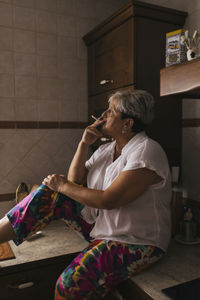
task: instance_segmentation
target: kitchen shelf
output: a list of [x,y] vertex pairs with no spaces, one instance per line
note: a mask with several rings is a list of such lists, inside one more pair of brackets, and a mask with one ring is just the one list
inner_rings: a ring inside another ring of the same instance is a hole
[[176,94],[181,94],[185,98],[200,98],[200,58],[198,58],[191,61],[189,61],[179,64],[174,65],[160,70],[160,96],[164,96]]

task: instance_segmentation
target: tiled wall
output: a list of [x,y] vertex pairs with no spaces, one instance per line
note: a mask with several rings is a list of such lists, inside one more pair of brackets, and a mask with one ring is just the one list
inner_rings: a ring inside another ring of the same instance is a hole
[[[86,48],[82,40],[82,36],[117,9],[129,1],[125,0],[5,0],[0,2],[0,121],[63,121],[82,122],[87,121],[87,55]],[[0,129],[0,194],[14,192],[18,183],[22,181],[38,184],[47,173],[56,172],[63,173],[68,165],[81,134],[82,129]],[[186,186],[192,191],[195,185],[195,198],[198,194],[198,179],[194,185],[194,179],[199,177],[197,165],[199,148],[200,128],[183,128],[183,179]],[[185,27],[189,29],[191,33],[200,26],[200,0],[142,0],[144,1],[177,9],[188,11],[189,15]],[[187,111],[195,113],[196,118],[200,118],[197,113],[199,108],[198,100],[190,100],[183,100],[184,113],[183,118],[188,118]],[[188,170],[191,166],[192,173]],[[190,150],[192,145],[194,151]],[[196,152],[196,157],[192,154]]]
[[[4,121],[22,121],[87,122],[87,49],[81,37],[124,4],[127,0],[5,0],[0,2],[0,124]],[[0,128],[0,194],[13,193],[20,182],[39,183],[45,175],[56,172],[61,173],[66,171],[83,129],[8,129]]]
[[[187,190],[188,198],[200,201],[200,184],[199,180],[200,176],[200,127],[184,127],[183,130],[183,160],[182,164],[183,184],[184,189]],[[183,99],[183,120],[193,119],[196,120],[200,120],[200,99]]]

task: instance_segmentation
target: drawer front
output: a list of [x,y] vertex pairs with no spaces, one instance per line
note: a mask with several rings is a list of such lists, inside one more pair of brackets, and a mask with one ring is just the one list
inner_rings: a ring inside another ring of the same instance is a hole
[[24,299],[29,300],[41,299],[46,300],[53,299],[55,284],[58,277],[67,266],[63,264],[59,264],[57,265],[53,265],[29,270],[0,277],[0,285],[1,295],[0,299],[3,300],[13,300],[11,299],[20,300]]
[[92,45],[88,48],[89,66],[89,94],[92,95],[96,94],[128,85],[132,84],[134,80],[133,75],[133,19],[131,19],[126,22],[115,29],[98,40]]

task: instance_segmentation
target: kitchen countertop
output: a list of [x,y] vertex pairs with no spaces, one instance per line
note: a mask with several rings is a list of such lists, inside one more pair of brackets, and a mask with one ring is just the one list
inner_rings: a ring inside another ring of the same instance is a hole
[[43,229],[41,235],[36,236],[28,241],[24,241],[20,246],[16,246],[12,240],[9,243],[16,257],[15,259],[0,261],[0,269],[10,266],[15,266],[21,264],[49,258],[62,255],[78,252],[82,250],[89,244],[86,241],[71,229],[67,226],[63,220],[51,222],[47,227]]
[[135,283],[150,296],[153,300],[169,300],[170,298],[164,294],[161,290],[181,283],[195,279],[200,277],[200,245],[184,245],[172,240],[167,253],[165,257],[155,264],[148,269],[135,276],[132,280]]
[[[165,257],[148,269],[133,277],[132,281],[142,289],[148,295],[155,300],[170,300],[166,295],[162,293],[162,289],[195,279],[200,277],[200,245],[184,245],[172,240],[167,253]],[[0,262],[0,269],[2,270],[9,267],[54,257],[79,252],[89,244],[85,240],[72,230],[67,227],[64,221],[60,220],[58,221],[54,221],[42,230],[42,235],[29,241],[26,241],[19,246],[17,246],[11,241],[9,243],[16,257],[15,259],[6,260]]]

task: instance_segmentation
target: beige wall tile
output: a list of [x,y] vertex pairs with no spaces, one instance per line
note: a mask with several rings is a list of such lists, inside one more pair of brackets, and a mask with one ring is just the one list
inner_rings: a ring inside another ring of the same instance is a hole
[[16,130],[14,135],[12,137],[7,143],[4,148],[4,151],[7,150],[7,152],[9,148],[13,149],[8,151],[10,151],[9,153],[14,153],[14,154],[18,161],[18,163],[23,160],[26,155],[30,152],[35,145],[34,140],[30,138],[25,138],[25,136],[23,130]]
[[37,33],[37,54],[42,55],[49,55],[56,56],[57,54],[57,36],[55,35],[44,33]]
[[0,137],[1,135],[0,144],[0,149],[5,146],[5,145],[12,137],[15,134],[16,130],[17,129],[11,129],[3,130],[5,129],[0,129]]
[[37,73],[40,77],[45,76],[52,77],[56,77],[57,75],[57,57],[53,56],[46,56],[42,55],[44,56],[37,56]]
[[78,102],[79,120],[80,121],[88,121],[88,93],[87,82],[87,78],[84,80],[80,80],[79,82],[78,97],[77,95]]
[[169,0],[165,2],[162,5],[166,7],[170,7],[171,8],[180,10],[184,11],[188,11],[188,6],[189,6],[193,5],[191,3],[194,1],[192,0],[192,2],[188,2],[187,0],[180,0],[172,1],[174,0]]
[[17,130],[20,131],[23,135],[25,140],[30,140],[31,143],[32,141],[32,147],[36,144],[38,144],[40,140],[44,138],[44,137],[48,132],[48,130],[44,129],[43,130],[37,129],[19,129],[21,130]]
[[78,98],[69,98],[64,101],[60,101],[60,105],[59,118],[60,121],[79,121],[78,101],[77,99]]
[[[8,180],[4,180],[3,177],[0,182],[0,189],[2,192],[2,194],[5,193],[13,192],[13,186]],[[1,202],[0,204],[2,204]],[[6,211],[5,212],[6,214]]]
[[38,98],[41,99],[52,100],[56,101],[58,99],[60,87],[60,83],[57,79],[47,78],[38,78]]
[[54,14],[47,12],[41,11],[37,11],[36,21],[37,23],[37,29],[38,31],[43,32],[51,33],[55,34],[57,30],[57,19],[56,14]]
[[[15,204],[15,200],[11,200],[13,201],[9,201],[1,202],[0,205],[0,218],[4,217],[7,212],[11,209],[13,208],[16,203]],[[9,192],[13,190],[11,190],[11,186],[7,184],[6,185],[6,181],[3,181],[0,187],[0,189],[3,189],[9,193]],[[5,191],[4,193],[6,193]]]
[[77,55],[79,59],[85,59],[86,61],[87,57],[87,47],[82,39],[78,39],[77,37]]
[[184,128],[183,131],[183,143],[182,164],[182,177],[183,183],[182,183],[184,188],[187,192],[190,199],[192,199],[200,201],[200,191],[199,178],[200,162],[199,158],[200,148],[200,128]]
[[36,36],[35,32],[23,30],[19,30],[17,29],[15,30],[14,31],[14,50],[18,52],[29,53],[35,53],[36,49]]
[[15,191],[18,185],[22,182],[29,183],[33,183],[34,185],[34,179],[37,180],[37,176],[34,171],[34,167],[31,169],[24,165],[23,161],[20,161],[16,166],[16,168],[6,176],[7,180],[13,188],[12,191]]
[[63,143],[61,148],[60,146],[58,149],[58,152],[55,154],[53,158],[55,163],[59,166],[60,172],[62,174],[66,174],[70,165],[71,161],[73,157],[74,152],[75,152],[79,142],[82,134],[82,130],[78,129],[74,129],[70,130],[62,130],[62,139]]
[[38,102],[39,101],[25,98],[23,99],[17,99],[15,102],[15,117],[17,121],[38,121]]
[[66,36],[75,37],[77,35],[76,28],[76,22],[77,18],[73,16],[67,16],[67,17],[64,15],[58,15],[58,35],[62,35]]
[[89,18],[78,18],[77,21],[77,35],[80,39],[81,38],[97,25],[98,23],[95,18],[87,19]]
[[12,50],[12,29],[8,28],[0,27],[0,50]]
[[50,159],[48,155],[42,151],[38,144],[33,147],[32,147],[31,151],[29,151],[25,157],[24,156],[23,162],[26,167],[27,168],[34,171],[34,172],[37,176],[36,181],[35,183],[40,184],[45,175],[47,175],[46,172],[47,172],[46,170],[48,166],[49,163],[50,165]]
[[14,86],[13,75],[11,74],[12,75],[6,74],[0,74],[0,85],[1,97],[10,97],[14,96]]
[[13,0],[13,4],[19,6],[27,7],[31,8],[35,8],[35,1],[37,0]]
[[61,86],[59,95],[59,99],[63,100],[70,99],[70,101],[76,101],[76,100],[78,96],[78,89],[77,87],[79,83],[76,83],[78,82],[71,79],[73,78],[70,78],[66,80],[61,80]]
[[37,94],[36,85],[36,77],[20,76],[15,76],[15,96],[18,97],[28,98],[27,100],[30,98],[36,98]]
[[69,1],[63,0],[57,0],[57,10],[58,14],[64,14],[69,16],[70,15],[76,15],[77,11],[76,13],[76,0],[67,0]]
[[15,120],[15,103],[14,99],[4,98],[0,98],[0,120],[2,121],[6,121]]
[[36,26],[36,15],[35,10],[27,8],[21,7],[14,7],[14,25],[16,28],[20,28],[28,30],[35,30]]
[[200,13],[200,9],[197,10],[192,12],[187,19],[186,23],[184,27],[190,30],[189,31],[190,36],[192,36],[194,31],[195,31],[195,30],[200,28],[200,16],[199,18]]
[[182,104],[183,115],[183,119],[192,119],[199,118],[200,120],[200,99],[183,99]]
[[83,17],[90,18],[94,18],[94,17],[96,13],[96,9],[95,7],[96,1],[90,0],[77,0],[76,5],[76,11],[78,16]]
[[0,149],[0,164],[1,166],[0,171],[0,175],[5,177],[6,175],[7,177],[8,173],[14,169],[19,161],[19,160],[16,155],[16,148],[13,148],[13,146],[11,143],[7,143],[4,147]]
[[38,103],[38,110],[39,120],[48,121],[58,121],[58,108],[59,106],[58,101],[44,100],[39,100]]
[[[87,96],[85,99],[84,95],[81,95],[79,99],[78,97],[78,120],[82,122],[87,122],[88,120],[88,104],[86,100],[89,98]],[[92,121],[91,119],[90,121]]]
[[9,4],[7,4],[0,2],[0,25],[7,26],[12,26],[12,6]]
[[45,10],[55,13],[57,8],[57,1],[55,0],[36,0],[36,8],[40,10]]
[[83,60],[76,58],[72,59],[72,58],[59,57],[58,60],[58,69],[59,77],[63,79],[68,79],[68,80],[73,82],[76,84],[78,84],[80,80],[87,76],[87,65],[85,60]]
[[11,4],[12,2],[12,0],[1,0],[0,2]]
[[36,55],[34,54],[29,54],[15,53],[14,57],[15,63],[15,71],[16,75],[36,75]]
[[12,52],[2,51],[0,51],[0,73],[6,73],[10,74],[13,73],[13,61]]
[[[44,137],[40,140],[39,145],[43,152],[46,153],[50,153],[48,154],[52,157],[56,156],[59,150],[58,149],[62,147],[63,143],[67,140],[66,135],[67,134],[61,134],[63,133],[62,130],[67,131],[64,129],[54,129],[47,131],[47,132]],[[51,145],[50,147],[48,146]]]
[[66,57],[69,58],[73,58],[77,57],[78,52],[77,47],[77,39],[75,37],[71,37],[59,36],[58,39],[58,55],[59,59],[61,56],[61,59],[64,58],[63,61]]

